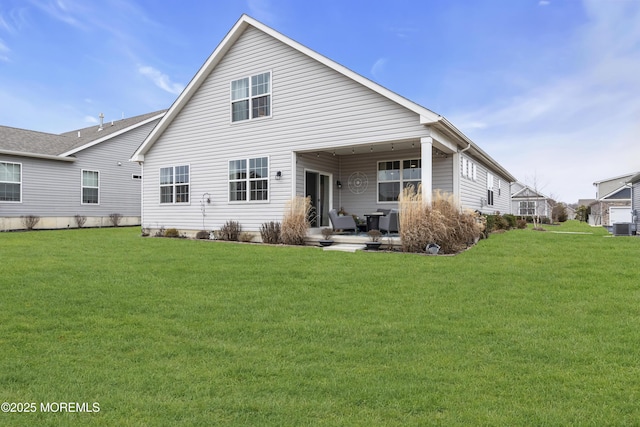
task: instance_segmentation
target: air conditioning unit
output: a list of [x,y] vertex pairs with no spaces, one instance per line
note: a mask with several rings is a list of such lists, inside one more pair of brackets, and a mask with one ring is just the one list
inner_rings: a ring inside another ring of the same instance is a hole
[[632,235],[632,223],[614,223],[613,226],[613,234],[616,236],[628,236]]

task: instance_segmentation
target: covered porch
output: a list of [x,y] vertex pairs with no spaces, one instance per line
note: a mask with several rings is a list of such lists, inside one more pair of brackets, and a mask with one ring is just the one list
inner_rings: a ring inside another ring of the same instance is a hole
[[[455,195],[458,187],[459,157],[457,147],[431,137],[412,139],[387,141],[362,145],[345,145],[314,150],[298,151],[293,153],[293,171],[295,169],[294,194],[310,197],[314,214],[311,219],[312,234],[319,233],[320,228],[331,227],[328,211],[334,209],[355,217],[363,223],[366,215],[381,209],[390,210],[398,207],[398,198],[403,188],[411,185],[417,188],[421,183],[424,199],[430,199],[432,192],[438,190]],[[367,239],[366,234],[362,238]]]

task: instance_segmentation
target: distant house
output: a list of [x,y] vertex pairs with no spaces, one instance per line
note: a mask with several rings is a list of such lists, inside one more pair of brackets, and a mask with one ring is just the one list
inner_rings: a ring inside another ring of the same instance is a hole
[[593,184],[596,188],[596,201],[591,204],[591,214],[588,222],[592,225],[602,226],[610,228],[614,223],[625,222],[631,222],[631,186],[627,181],[638,173],[631,173],[595,182]]
[[632,203],[631,207],[632,211],[632,221],[635,225],[636,234],[640,229],[640,173],[638,173],[629,178],[627,182],[631,187],[631,197]]
[[511,197],[511,213],[518,216],[534,216],[551,218],[553,206],[550,198],[529,186],[519,182],[514,182],[511,187],[512,194]]
[[515,178],[445,118],[357,74],[245,15],[232,28],[131,159],[143,163],[143,227],[174,227],[181,230],[217,229],[229,220],[237,220],[245,231],[257,231],[265,221],[281,221],[286,203],[295,196],[309,196],[317,214],[312,223],[313,227],[329,226],[329,210],[342,208],[349,213],[361,216],[379,208],[390,209],[398,206],[398,197],[404,187],[422,185],[423,196],[430,199],[434,190],[452,194],[463,207],[484,212],[508,212],[510,208],[510,184]]
[[141,167],[137,164],[128,161],[132,154],[161,118],[164,112],[155,112],[57,135],[10,127],[0,126],[0,230],[24,229],[22,217],[35,216],[41,217],[35,228],[64,228],[76,226],[75,215],[88,217],[84,226],[96,226],[109,225],[109,215],[118,213],[122,216],[122,225],[140,224],[141,205],[140,201]]

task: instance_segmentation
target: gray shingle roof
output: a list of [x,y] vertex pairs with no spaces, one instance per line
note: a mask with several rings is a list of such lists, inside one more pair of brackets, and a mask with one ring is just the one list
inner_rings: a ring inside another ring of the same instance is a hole
[[60,135],[15,128],[0,125],[0,151],[26,153],[37,155],[59,156],[59,155],[113,134],[151,118],[166,111],[162,110],[125,119],[104,123],[103,129],[99,131],[99,125],[83,128],[60,134]]

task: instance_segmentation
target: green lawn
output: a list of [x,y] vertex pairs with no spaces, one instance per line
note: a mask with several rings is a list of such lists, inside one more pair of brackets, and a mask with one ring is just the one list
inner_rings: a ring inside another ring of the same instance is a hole
[[[458,256],[428,256],[394,253],[338,253],[309,248],[139,237],[139,229],[126,228],[0,233],[0,402],[36,403],[36,413],[0,413],[0,425],[152,425],[361,426],[464,425],[634,425],[640,421],[640,238],[607,236],[605,230],[571,222],[563,226],[545,226],[549,231],[516,230],[494,235]],[[42,413],[40,403],[98,402],[99,413]],[[566,234],[553,231],[581,231],[593,234]]]

